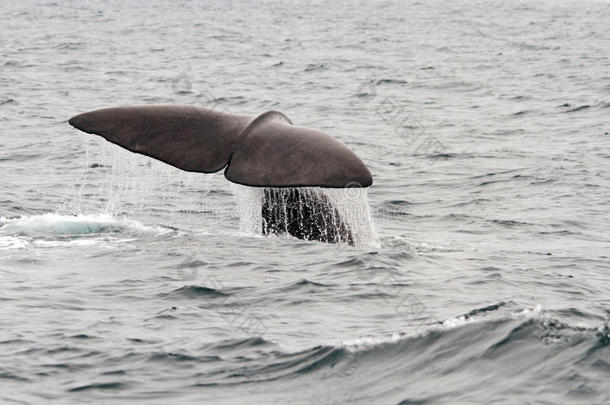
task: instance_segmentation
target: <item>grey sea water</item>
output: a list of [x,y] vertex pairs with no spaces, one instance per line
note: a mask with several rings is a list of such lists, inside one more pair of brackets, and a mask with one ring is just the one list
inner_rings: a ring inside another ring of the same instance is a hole
[[[188,1],[1,1],[0,8],[0,401],[4,403],[77,403],[100,402],[262,404],[608,403],[610,399],[610,150],[610,6],[609,2],[525,1],[288,2]],[[356,247],[258,235],[256,224],[256,190],[231,185],[221,175],[190,174],[130,153],[70,127],[66,120],[76,114],[104,106],[182,103],[252,116],[271,109],[283,111],[295,124],[320,129],[344,142],[362,158],[375,177],[368,191],[348,190],[333,194],[359,231]]]

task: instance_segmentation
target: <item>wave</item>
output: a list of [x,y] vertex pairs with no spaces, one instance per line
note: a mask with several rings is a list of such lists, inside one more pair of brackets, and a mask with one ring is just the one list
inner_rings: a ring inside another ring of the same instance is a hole
[[190,299],[195,298],[221,297],[225,297],[230,295],[219,290],[212,288],[202,286],[192,285],[184,286],[173,290],[167,293],[160,294],[160,297],[164,298],[173,299],[186,298]]
[[[166,352],[157,342],[138,340],[120,355],[85,349],[81,336],[74,336],[59,346],[45,349],[49,354],[59,350],[70,354],[70,359],[57,359],[59,363],[52,366],[68,372],[95,353],[99,371],[86,380],[64,387],[67,392],[90,390],[109,396],[120,395],[123,399],[137,394],[153,366],[164,389],[182,390],[181,402],[188,402],[189,395],[200,395],[204,388],[209,401],[215,403],[234,403],[235,389],[247,392],[250,403],[272,403],[287,392],[294,403],[483,403],[522,402],[515,398],[542,398],[549,403],[579,402],[602,403],[610,374],[610,330],[607,320],[598,325],[581,326],[582,317],[570,318],[570,323],[558,319],[556,311],[546,313],[541,308],[515,309],[514,303],[498,302],[443,321],[411,328],[407,331],[384,336],[365,336],[356,339],[322,344],[300,350],[288,350],[271,339],[258,336],[226,339],[195,346],[186,345]],[[210,291],[188,286],[171,292],[182,296],[183,292],[207,295]],[[28,375],[4,374],[0,378],[16,380],[25,379]],[[320,391],[311,387],[324,387]]]
[[[516,393],[525,397],[539,395],[552,402],[570,399],[593,400],[602,397],[604,384],[610,372],[608,353],[610,349],[610,329],[607,324],[595,327],[572,326],[544,314],[540,308],[518,311],[507,316],[499,313],[505,303],[498,303],[443,322],[424,326],[418,330],[384,337],[365,337],[354,340],[316,346],[290,354],[280,350],[266,350],[262,356],[260,347],[278,346],[259,337],[224,345],[223,361],[197,374],[197,382],[193,386],[217,387],[269,382],[281,380],[283,389],[303,390],[302,378],[336,388],[331,398],[364,403],[374,400],[381,400],[385,403],[447,403],[479,401],[487,403],[514,400]],[[244,345],[256,350],[259,355],[244,360]],[[291,392],[301,398],[311,398],[312,392]],[[273,391],[279,384],[269,384],[269,390]],[[232,356],[233,343],[236,351]],[[459,392],[453,389],[458,384]]]

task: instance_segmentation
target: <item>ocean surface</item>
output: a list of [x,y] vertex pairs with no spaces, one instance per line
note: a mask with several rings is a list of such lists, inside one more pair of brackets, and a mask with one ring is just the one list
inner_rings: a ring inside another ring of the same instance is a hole
[[[610,403],[610,3],[595,1],[408,1],[404,2],[156,1],[1,1],[0,12],[0,403],[34,403],[393,404],[495,403],[500,404]],[[369,166],[375,181],[369,189],[332,191],[358,235],[356,246],[325,244],[281,236],[263,237],[256,226],[258,189],[232,185],[221,174],[188,173],[127,151],[71,127],[66,121],[76,114],[102,107],[153,104],[191,105],[253,116],[272,109],[284,112],[295,124],[322,130],[349,146]]]

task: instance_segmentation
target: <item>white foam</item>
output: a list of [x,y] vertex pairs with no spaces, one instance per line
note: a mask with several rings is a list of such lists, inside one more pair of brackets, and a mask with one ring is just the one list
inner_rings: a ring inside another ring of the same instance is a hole
[[0,249],[23,249],[29,247],[29,242],[22,238],[11,236],[0,236]]
[[64,241],[60,241],[38,240],[32,241],[32,245],[37,248],[50,248],[68,246],[82,246],[80,247],[97,245],[99,243],[95,240],[85,239],[74,239],[76,240]]
[[168,232],[168,230],[162,228],[145,226],[137,221],[121,218],[114,217],[106,214],[90,215],[62,215],[54,213],[49,213],[41,215],[23,216],[15,218],[6,218],[0,217],[0,234],[9,235],[45,235],[49,234],[54,235],[85,235],[129,230],[143,232]]

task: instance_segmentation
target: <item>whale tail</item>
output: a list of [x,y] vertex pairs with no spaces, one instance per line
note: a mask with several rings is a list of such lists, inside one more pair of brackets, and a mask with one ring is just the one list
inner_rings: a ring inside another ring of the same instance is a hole
[[225,177],[234,183],[258,187],[298,187],[313,186],[337,188],[346,187],[369,187],[372,183],[372,176],[362,161],[349,149],[335,139],[320,131],[294,126],[284,114],[274,111],[264,113],[255,118],[231,114],[190,106],[142,106],[108,108],[84,113],[73,117],[68,121],[71,125],[85,132],[98,135],[128,150],[157,159],[185,171],[211,173],[225,168]]

